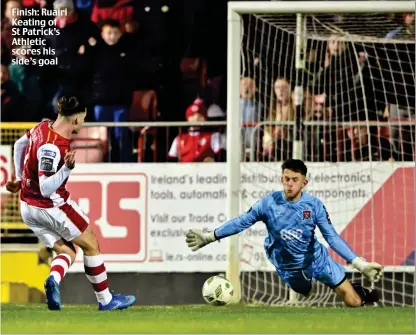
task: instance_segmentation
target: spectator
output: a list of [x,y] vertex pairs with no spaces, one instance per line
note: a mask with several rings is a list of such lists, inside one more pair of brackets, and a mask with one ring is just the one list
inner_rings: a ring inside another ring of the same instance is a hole
[[84,54],[86,45],[94,45],[99,35],[99,28],[83,13],[76,13],[74,9],[74,5],[72,0],[55,0],[53,5],[55,10],[60,9],[66,9],[66,15],[56,17],[56,24],[60,31],[60,35],[49,36],[49,42],[51,46],[55,51],[58,58],[58,66],[54,68],[58,89],[55,95],[53,103],[56,109],[57,99],[63,91],[80,96],[88,103],[88,97],[91,90],[91,82],[90,59]]
[[377,127],[356,126],[348,129],[347,132],[347,140],[345,141],[344,152],[345,161],[369,161],[371,156],[372,161],[392,161],[396,155],[395,151],[387,138],[377,136]]
[[[200,127],[191,126],[187,133],[180,133],[174,140],[168,155],[169,161],[190,162],[202,162],[225,161],[225,136],[218,132],[204,131],[200,131]],[[197,99],[186,109],[186,119],[190,122],[202,122],[206,121],[207,115],[207,110],[202,100]]]
[[52,1],[46,0],[23,0],[23,3],[24,7],[32,8],[41,7],[47,7],[48,3]]
[[242,115],[242,120],[244,132],[243,141],[245,148],[250,148],[252,143],[251,144],[251,139],[255,124],[260,121],[261,117],[261,104],[255,101],[255,97],[256,89],[255,83],[253,79],[249,77],[243,77],[240,81],[240,107]]
[[360,78],[359,73],[363,70],[366,60],[366,54],[356,45],[344,42],[338,35],[331,35],[328,40],[325,50],[324,57],[312,60],[318,64],[310,66],[318,71],[314,77],[314,84],[315,90],[313,94],[321,94],[325,93],[327,97],[327,107],[333,108],[333,118],[342,121],[349,121],[353,118],[361,118],[365,108],[363,101],[366,99],[367,103],[367,108],[371,108],[372,113],[374,108],[370,104],[370,97],[363,97],[363,89],[360,84]]
[[1,66],[1,116],[2,122],[12,122],[27,121],[24,106],[24,98],[18,90],[15,84],[10,80],[7,66],[3,64]]
[[93,0],[75,0],[75,5],[77,9],[84,11],[87,13],[91,14],[91,13],[93,6]]
[[[293,131],[287,126],[281,126],[274,125],[270,126],[266,126],[264,131],[263,140],[263,155],[271,157],[272,156],[278,159],[284,159],[289,158],[291,150],[290,143],[293,139]],[[270,110],[269,121],[294,121],[294,107],[291,100],[290,84],[288,80],[284,78],[277,78],[274,83],[274,87],[275,99]]]
[[[134,52],[128,38],[123,34],[120,23],[116,20],[111,19],[104,21],[101,25],[101,38],[96,45],[87,49],[86,54],[91,54],[93,61],[93,75],[92,102],[94,106],[94,115],[96,121],[109,122],[118,122],[127,121],[128,108],[131,104],[132,95],[134,84],[135,73],[134,60],[135,62]],[[127,127],[113,128],[114,132],[111,137],[115,144],[112,151],[113,155],[118,155],[112,157],[111,161],[131,162],[132,158],[132,141],[130,131]]]
[[396,39],[404,38],[405,39],[410,39],[414,40],[415,36],[415,13],[407,13],[403,14],[403,24],[400,26],[389,32],[385,37],[386,38],[391,39],[395,38]]
[[12,29],[13,28],[12,23],[13,18],[21,18],[17,13],[13,13],[13,9],[22,9],[23,7],[20,1],[14,0],[8,0],[5,5],[5,15],[1,23],[1,56],[3,64],[10,64],[12,57],[12,51],[13,47],[12,44],[13,38],[17,38],[20,36],[12,36]]
[[207,116],[209,121],[225,121],[226,119],[226,115],[224,111],[222,110],[220,106],[214,103],[210,105],[207,112]]
[[[390,126],[390,137],[394,147],[397,151],[397,155],[396,159],[402,161],[413,161],[415,152],[415,125],[398,125]],[[410,106],[406,108],[395,104],[391,104],[386,107],[384,113],[384,117],[391,121],[395,122],[404,121],[408,121],[415,120],[416,116],[415,109]]]
[[91,16],[91,20],[97,24],[98,24],[109,19],[113,19],[119,21],[122,32],[126,31],[131,33],[136,32],[138,27],[138,23],[134,21],[133,15],[134,11],[133,5],[135,0],[96,0],[93,7]]
[[[336,130],[335,126],[315,125],[306,127],[305,131],[306,137],[305,145],[307,146],[305,152],[307,159],[311,161],[336,161],[336,146],[337,142],[336,137]],[[326,94],[317,94],[313,95],[308,92],[306,95],[304,113],[304,121],[318,121],[329,122],[334,121],[332,108],[327,107],[328,102]]]
[[[138,43],[140,51],[140,62],[142,74],[141,79],[140,86],[146,89],[152,89],[156,91],[158,98],[158,104],[161,120],[166,121],[178,121],[183,119],[183,109],[188,106],[189,101],[185,104],[182,99],[184,94],[181,85],[180,61],[184,54],[184,47],[183,40],[184,36],[183,27],[183,15],[187,15],[181,8],[182,1],[164,0],[142,0],[134,2],[134,21],[139,22],[139,26]],[[174,139],[170,138],[168,144]],[[177,101],[173,105],[172,101]],[[165,159],[166,153],[163,158]]]
[[[217,104],[213,103],[208,107],[207,112],[207,121],[215,122],[226,121],[226,115],[224,111]],[[217,132],[224,133],[226,132],[226,126],[214,126],[210,127],[204,127],[204,130],[208,130],[208,129],[214,132],[219,131]]]
[[[25,97],[27,105],[27,112],[30,119],[25,121],[36,121],[42,119],[38,114],[40,105],[42,101],[42,92],[40,86],[40,82],[43,68],[31,63],[29,65],[13,64],[9,64],[9,70],[10,78],[14,83],[21,94]],[[30,59],[30,56],[26,56],[26,52],[21,52],[32,48],[29,46],[20,46],[16,48],[18,54],[17,59]]]

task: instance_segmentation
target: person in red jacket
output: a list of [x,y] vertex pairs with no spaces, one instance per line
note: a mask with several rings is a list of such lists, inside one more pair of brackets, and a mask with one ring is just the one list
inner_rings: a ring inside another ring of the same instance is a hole
[[[226,142],[224,134],[220,134],[219,132],[203,131],[198,127],[191,126],[187,133],[180,133],[174,140],[168,155],[169,161],[190,162],[200,162],[225,161],[225,148]],[[186,109],[186,119],[190,122],[204,122],[207,118],[207,108],[201,99],[197,99]]]
[[123,31],[131,33],[135,32],[137,29],[137,23],[134,22],[133,16],[134,10],[133,6],[134,0],[96,0],[92,10],[91,19],[94,22],[98,24],[103,21],[110,19],[113,19],[119,21]]

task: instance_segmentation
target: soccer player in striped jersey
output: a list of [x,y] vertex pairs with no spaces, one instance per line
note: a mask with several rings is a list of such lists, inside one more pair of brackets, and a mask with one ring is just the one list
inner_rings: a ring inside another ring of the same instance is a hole
[[61,310],[60,283],[66,272],[75,260],[76,256],[75,244],[83,250],[84,267],[86,275],[93,287],[98,301],[98,310],[110,310],[127,308],[135,302],[135,296],[111,295],[108,286],[106,269],[101,255],[97,238],[89,224],[89,219],[78,205],[70,199],[70,194],[66,188],[66,184],[75,164],[74,152],[70,148],[70,137],[78,132],[86,116],[86,108],[80,103],[76,97],[61,97],[58,102],[59,114],[55,122],[47,120],[41,122],[14,143],[14,160],[16,180],[7,182],[6,187],[9,192],[16,193],[20,191],[21,213],[23,220],[26,224],[46,246],[53,249],[57,255],[52,261],[49,277],[45,280],[45,289],[47,300],[47,305],[50,310]]
[[260,220],[266,224],[268,235],[265,240],[265,250],[268,258],[275,267],[278,275],[292,290],[305,296],[311,292],[313,279],[331,287],[347,306],[355,307],[377,302],[379,298],[377,292],[367,289],[356,283],[351,283],[346,277],[344,267],[332,259],[326,247],[318,241],[314,233],[315,227],[318,226],[329,246],[356,269],[371,281],[376,282],[381,278],[384,269],[380,264],[373,262],[368,262],[357,256],[345,241],[338,235],[332,224],[327,211],[321,200],[303,191],[308,182],[306,178],[307,174],[307,168],[303,161],[290,159],[284,162],[282,166],[282,175],[283,191],[274,192],[262,198],[257,202],[245,213],[227,222],[212,232],[203,232],[199,230],[190,230],[186,236],[186,242],[193,252],[211,243],[244,231]]

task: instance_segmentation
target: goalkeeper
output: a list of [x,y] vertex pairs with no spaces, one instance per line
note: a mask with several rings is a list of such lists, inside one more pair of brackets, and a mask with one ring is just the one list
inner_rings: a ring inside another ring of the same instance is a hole
[[356,307],[371,303],[377,302],[379,298],[377,292],[364,288],[358,283],[350,283],[347,279],[343,266],[332,259],[326,247],[319,242],[314,233],[315,227],[318,226],[330,247],[355,268],[365,275],[370,281],[377,282],[382,276],[383,268],[380,264],[372,262],[366,262],[355,254],[348,245],[338,234],[333,227],[326,209],[322,202],[317,198],[302,191],[308,182],[306,178],[307,168],[302,160],[287,160],[282,165],[282,181],[284,190],[272,193],[259,200],[244,214],[225,223],[213,232],[203,233],[199,230],[190,230],[186,236],[186,241],[191,250],[195,251],[210,243],[244,231],[258,221],[263,221],[266,225],[268,232],[264,245],[267,257],[275,267],[278,275],[292,290],[306,296],[312,291],[312,279],[319,281],[333,289],[348,307]]

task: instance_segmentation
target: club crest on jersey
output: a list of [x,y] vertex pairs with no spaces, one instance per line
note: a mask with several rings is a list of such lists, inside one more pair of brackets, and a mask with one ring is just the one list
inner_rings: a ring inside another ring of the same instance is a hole
[[303,219],[306,220],[313,218],[311,216],[311,211],[309,210],[304,210],[303,213]]

